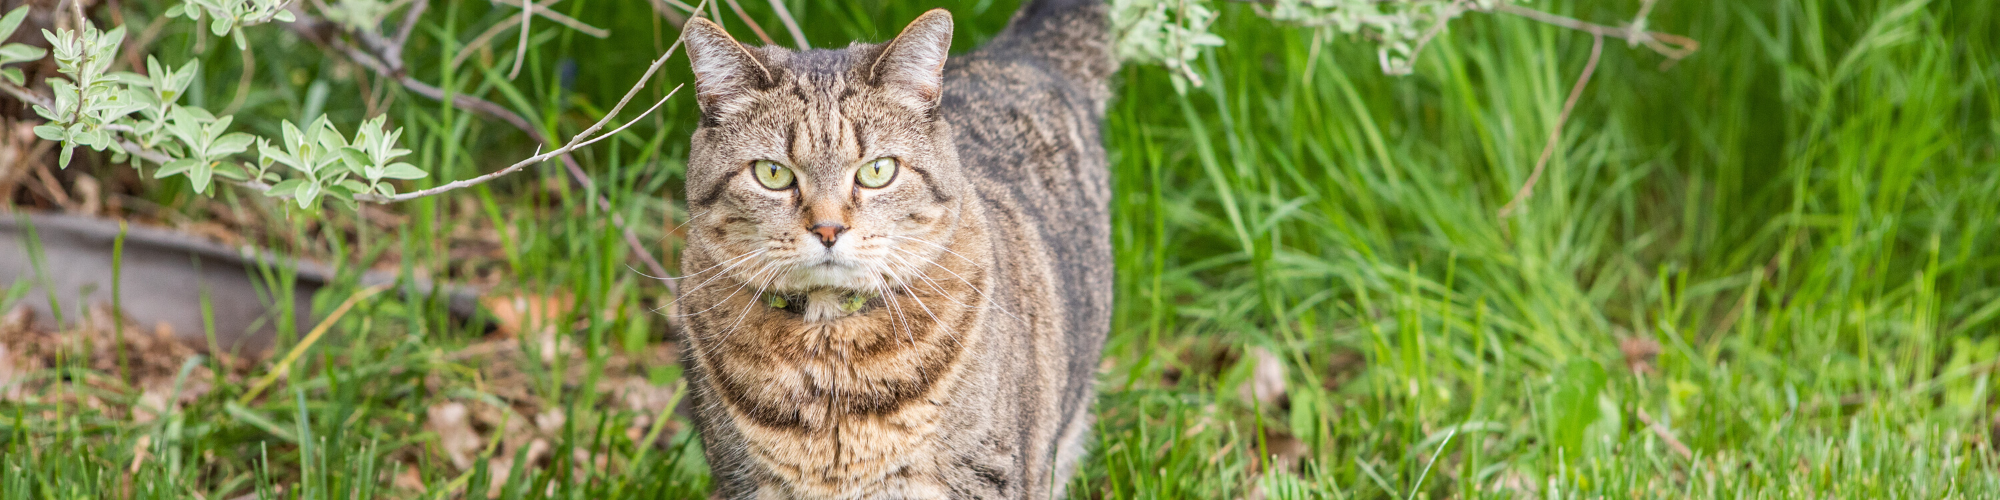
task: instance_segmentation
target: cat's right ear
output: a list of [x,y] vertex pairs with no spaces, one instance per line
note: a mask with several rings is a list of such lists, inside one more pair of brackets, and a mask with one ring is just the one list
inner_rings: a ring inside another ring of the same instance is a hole
[[702,110],[704,124],[712,126],[722,118],[741,110],[746,104],[751,90],[768,85],[772,79],[770,72],[749,50],[730,36],[723,28],[706,19],[693,18],[682,29],[682,41],[686,46],[696,80],[698,102]]

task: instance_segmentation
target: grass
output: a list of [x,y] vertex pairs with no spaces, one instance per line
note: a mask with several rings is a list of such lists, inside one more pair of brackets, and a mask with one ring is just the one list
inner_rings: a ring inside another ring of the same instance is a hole
[[[1611,43],[1533,195],[1513,217],[1496,215],[1529,174],[1590,47],[1590,36],[1513,17],[1472,14],[1424,52],[1413,76],[1381,76],[1368,46],[1343,39],[1314,54],[1311,32],[1274,28],[1231,2],[1214,30],[1230,42],[1199,61],[1210,85],[1177,94],[1163,69],[1127,67],[1105,127],[1114,170],[1118,307],[1101,377],[1096,449],[1070,489],[1076,498],[1792,498],[1982,498],[2000,494],[2000,399],[1993,390],[2000,341],[2000,31],[2000,8],[1981,0],[1660,3],[1649,26],[1701,40],[1702,51],[1664,71],[1656,54]],[[187,404],[141,424],[126,412],[146,391],[73,358],[46,374],[47,391],[0,404],[0,499],[114,497],[428,498],[483,491],[507,498],[691,498],[706,495],[706,468],[687,426],[617,404],[611,381],[634,377],[673,395],[678,368],[635,361],[664,343],[664,286],[634,271],[609,215],[619,213],[671,258],[692,102],[679,98],[629,132],[577,155],[597,183],[593,193],[563,182],[558,165],[460,194],[397,205],[405,224],[375,224],[353,211],[287,212],[244,197],[197,203],[180,181],[150,184],[138,196],[193,221],[249,212],[249,239],[358,267],[386,261],[408,272],[491,280],[532,296],[574,295],[574,331],[551,347],[524,341],[521,356],[464,357],[485,326],[451,322],[440,304],[385,295],[362,301],[261,396],[240,402],[252,382],[277,367],[198,357],[174,373],[173,387],[210,387]],[[537,24],[521,77],[508,82],[512,42],[483,50],[462,68],[441,69],[460,44],[510,12],[458,1],[435,4],[410,51],[418,79],[504,103],[560,137],[592,123],[676,34],[643,3],[575,0],[557,8],[613,34],[601,40]],[[322,111],[351,126],[372,108],[389,114],[436,183],[473,176],[533,152],[519,132],[374,82],[275,29],[259,29],[258,82],[237,122],[259,133]],[[486,428],[470,466],[454,465],[429,412],[449,401],[523,420],[552,411],[540,461]],[[926,7],[895,2],[788,1],[818,47],[885,38]],[[234,49],[176,25],[151,50],[170,60],[200,56],[208,76],[188,99],[218,107],[232,98],[241,63]],[[990,36],[1013,10],[1010,1],[954,5],[961,51]],[[1550,1],[1531,6],[1609,25],[1630,17],[1638,3]],[[468,227],[499,242],[490,257],[453,255]],[[344,285],[315,298],[325,312],[359,291]],[[673,63],[652,97],[689,78],[684,64]],[[1242,386],[1283,381],[1283,397],[1259,398]],[[164,5],[133,1],[126,18],[150,20]],[[745,2],[753,18],[775,20],[761,2]],[[294,349],[305,332],[287,332],[278,352]],[[429,487],[424,494],[395,483],[400,474]],[[610,213],[586,200],[609,197]]]

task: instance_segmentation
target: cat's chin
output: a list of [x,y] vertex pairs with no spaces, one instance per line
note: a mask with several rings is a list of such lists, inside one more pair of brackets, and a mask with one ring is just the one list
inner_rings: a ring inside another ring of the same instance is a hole
[[829,260],[797,268],[773,284],[775,290],[790,292],[800,292],[819,289],[835,289],[859,291],[876,289],[882,278],[875,272],[864,267],[846,264]]

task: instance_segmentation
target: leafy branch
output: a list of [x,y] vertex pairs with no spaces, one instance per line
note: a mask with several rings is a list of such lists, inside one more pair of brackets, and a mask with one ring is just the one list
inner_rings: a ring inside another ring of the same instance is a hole
[[[1632,45],[1643,45],[1672,60],[1683,59],[1698,49],[1699,44],[1689,37],[1646,30],[1645,20],[1654,2],[1645,1],[1633,23],[1618,27],[1595,24],[1515,5],[1526,0],[1233,0],[1250,4],[1259,15],[1275,22],[1312,29],[1315,56],[1319,45],[1340,35],[1360,36],[1376,41],[1378,62],[1383,72],[1394,75],[1410,74],[1421,51],[1453,20],[1469,12],[1504,13],[1552,25],[1588,32],[1595,36],[1627,39]],[[1111,0],[1115,44],[1121,58],[1129,62],[1160,65],[1172,70],[1179,79],[1200,86],[1200,74],[1190,65],[1206,47],[1222,46],[1224,41],[1207,30],[1218,16],[1212,0]]]
[[[77,146],[111,153],[113,162],[129,162],[137,169],[143,161],[155,164],[154,178],[187,177],[197,193],[207,193],[217,180],[276,197],[295,200],[300,208],[311,208],[326,197],[347,203],[392,203],[436,195],[481,184],[561,156],[570,162],[566,154],[610,136],[592,137],[618,115],[673,52],[661,57],[606,117],[555,150],[525,159],[495,172],[418,191],[399,193],[393,181],[428,177],[423,169],[398,159],[412,152],[399,146],[402,129],[389,129],[383,116],[369,120],[347,135],[322,116],[301,127],[289,121],[282,122],[283,137],[276,140],[228,130],[234,119],[177,103],[200,70],[197,61],[173,69],[148,56],[146,75],[109,71],[125,37],[122,26],[103,32],[79,16],[79,30],[44,30],[62,78],[48,78],[46,96],[28,89],[18,68],[0,68],[0,90],[27,102],[47,122],[33,129],[39,138],[61,143],[60,167],[67,168]],[[211,33],[236,39],[240,48],[248,45],[239,28],[272,22],[294,23],[300,19],[285,0],[196,0],[169,9],[168,17],[209,18]],[[422,7],[419,1],[393,39],[373,38],[371,45],[395,55],[368,54],[357,62],[387,70],[380,63],[392,64],[400,74],[400,49]],[[523,119],[487,101],[462,96],[453,103],[509,119],[531,132],[538,132]],[[23,44],[0,46],[0,65],[38,60],[45,56],[42,50]],[[0,18],[0,39],[13,34],[26,14],[25,5]],[[442,95],[442,90],[409,80],[417,93]],[[657,110],[674,91],[646,112]],[[612,131],[613,136],[636,121]]]

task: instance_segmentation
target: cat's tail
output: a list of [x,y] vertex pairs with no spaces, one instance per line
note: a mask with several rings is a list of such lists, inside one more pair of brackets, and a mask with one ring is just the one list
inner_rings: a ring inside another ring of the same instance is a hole
[[1108,79],[1119,67],[1113,51],[1110,29],[1109,7],[1104,0],[1029,0],[1015,15],[1006,28],[994,38],[990,46],[1000,50],[1040,59],[1074,83],[1097,89],[1106,88]]

